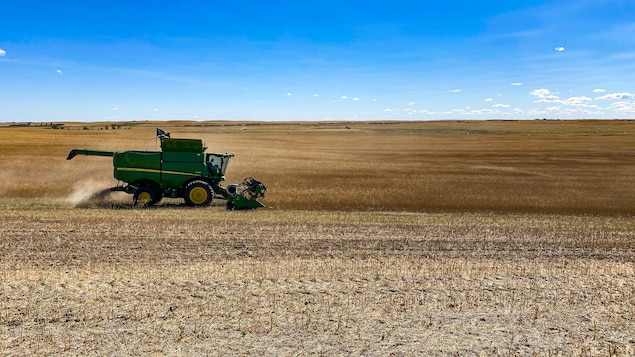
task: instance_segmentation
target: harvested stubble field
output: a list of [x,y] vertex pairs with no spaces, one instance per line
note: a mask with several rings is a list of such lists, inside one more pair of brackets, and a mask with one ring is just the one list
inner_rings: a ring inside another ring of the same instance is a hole
[[337,123],[160,123],[176,137],[203,137],[211,150],[237,153],[227,172],[230,183],[252,175],[268,185],[267,209],[228,213],[220,202],[207,209],[189,209],[172,199],[152,209],[132,208],[127,195],[85,200],[91,193],[113,185],[110,159],[79,157],[69,162],[63,160],[70,149],[78,147],[121,150],[143,148],[144,140],[152,138],[155,123],[126,123],[120,130],[102,130],[106,124],[56,130],[40,127],[0,127],[0,331],[0,349],[4,355],[542,355],[635,356],[635,175],[635,123],[625,121],[533,122]]

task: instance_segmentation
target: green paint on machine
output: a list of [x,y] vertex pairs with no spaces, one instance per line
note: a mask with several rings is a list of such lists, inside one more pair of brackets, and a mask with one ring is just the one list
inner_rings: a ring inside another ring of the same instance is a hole
[[220,183],[225,180],[225,173],[230,160],[234,157],[234,153],[205,153],[207,148],[201,139],[174,139],[169,137],[169,133],[157,128],[157,132],[161,141],[161,151],[112,151],[85,149],[72,149],[66,160],[70,160],[79,155],[113,157],[113,177],[120,182],[111,191],[122,191],[133,195],[134,202],[138,205],[149,206],[157,203],[164,197],[183,198],[189,206],[207,206],[217,197],[227,200],[227,209],[244,209],[265,207],[260,201],[266,191],[265,185],[251,177],[246,179],[240,184],[229,184],[226,189]]

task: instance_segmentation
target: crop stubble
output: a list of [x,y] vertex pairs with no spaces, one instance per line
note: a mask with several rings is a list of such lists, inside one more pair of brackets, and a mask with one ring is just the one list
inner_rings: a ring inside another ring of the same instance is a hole
[[[73,186],[71,179],[99,181],[102,169],[86,160],[87,176],[58,161],[63,170],[44,162],[44,168],[60,174],[58,188],[38,199],[27,196],[45,192],[41,176],[24,176],[19,189],[4,181],[5,195],[0,200],[0,265],[2,274],[0,327],[3,337],[0,348],[6,354],[144,354],[389,355],[453,354],[466,355],[631,355],[635,353],[635,232],[630,210],[615,216],[616,206],[602,206],[601,193],[592,200],[599,208],[583,213],[579,202],[549,206],[559,213],[547,214],[502,204],[487,212],[470,205],[439,213],[441,206],[401,207],[399,211],[385,211],[384,191],[366,192],[368,184],[338,186],[336,170],[327,169],[330,188],[319,178],[313,189],[303,183],[314,164],[340,168],[344,182],[368,183],[377,181],[376,161],[360,167],[376,155],[395,159],[404,166],[388,195],[421,185],[423,172],[407,175],[420,157],[396,144],[393,153],[371,152],[372,146],[361,142],[351,165],[357,172],[346,171],[348,154],[336,145],[352,149],[360,135],[374,135],[376,147],[388,148],[385,136],[370,132],[373,126],[340,130],[330,134],[291,127],[284,131],[250,127],[235,134],[200,134],[223,140],[235,139],[238,152],[251,153],[254,138],[273,143],[262,147],[263,156],[238,155],[236,171],[261,178],[270,188],[275,209],[227,213],[220,205],[197,211],[169,203],[156,209],[131,209],[119,200],[74,208],[59,196],[68,194],[63,185]],[[498,144],[483,143],[481,152],[460,149],[467,159],[432,160],[439,155],[422,154],[424,165],[446,179],[467,180],[480,165],[500,174],[500,181],[514,175],[523,182],[522,163],[506,162]],[[592,179],[611,166],[605,140],[605,154],[577,149],[568,158],[587,156],[598,161]],[[272,144],[295,134],[303,139],[290,139],[299,150],[280,157],[283,144]],[[352,192],[349,198],[321,198],[321,191]],[[595,166],[578,162],[565,167],[566,172],[586,171]],[[34,157],[3,148],[2,157],[26,156],[27,163],[35,164]],[[376,197],[381,206],[354,206],[361,199]],[[320,139],[337,138],[316,148],[311,135],[322,135]],[[538,161],[526,170],[550,174]],[[307,204],[314,201],[320,210],[294,210]],[[628,159],[622,157],[620,172],[629,174]],[[472,194],[476,198],[498,188],[491,187]],[[489,182],[494,179],[484,173],[474,179]],[[305,150],[315,154],[315,160],[307,163]],[[575,177],[570,182],[582,185],[574,190],[588,189]],[[443,132],[426,135],[469,135]],[[338,202],[345,203],[346,211],[337,210]],[[110,162],[101,160],[109,175]],[[300,172],[293,186],[293,171]],[[470,161],[477,155],[479,164]]]

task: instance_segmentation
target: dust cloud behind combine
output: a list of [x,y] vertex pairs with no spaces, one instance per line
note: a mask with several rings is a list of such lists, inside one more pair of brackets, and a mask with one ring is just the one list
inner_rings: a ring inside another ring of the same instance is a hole
[[69,203],[74,207],[83,206],[91,203],[103,201],[107,199],[113,192],[108,188],[104,189],[102,183],[94,180],[87,180],[81,181],[74,185],[73,192],[64,200]]

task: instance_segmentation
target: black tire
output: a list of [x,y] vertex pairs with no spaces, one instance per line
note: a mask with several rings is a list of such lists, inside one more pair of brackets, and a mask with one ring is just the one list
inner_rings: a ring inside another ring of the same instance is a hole
[[135,206],[148,207],[153,206],[159,202],[162,198],[160,194],[157,191],[157,190],[150,186],[142,186],[133,194],[133,198]]
[[186,185],[184,192],[184,198],[185,202],[188,206],[201,207],[210,205],[214,197],[214,192],[210,184],[204,181],[196,180],[198,181],[193,181]]

